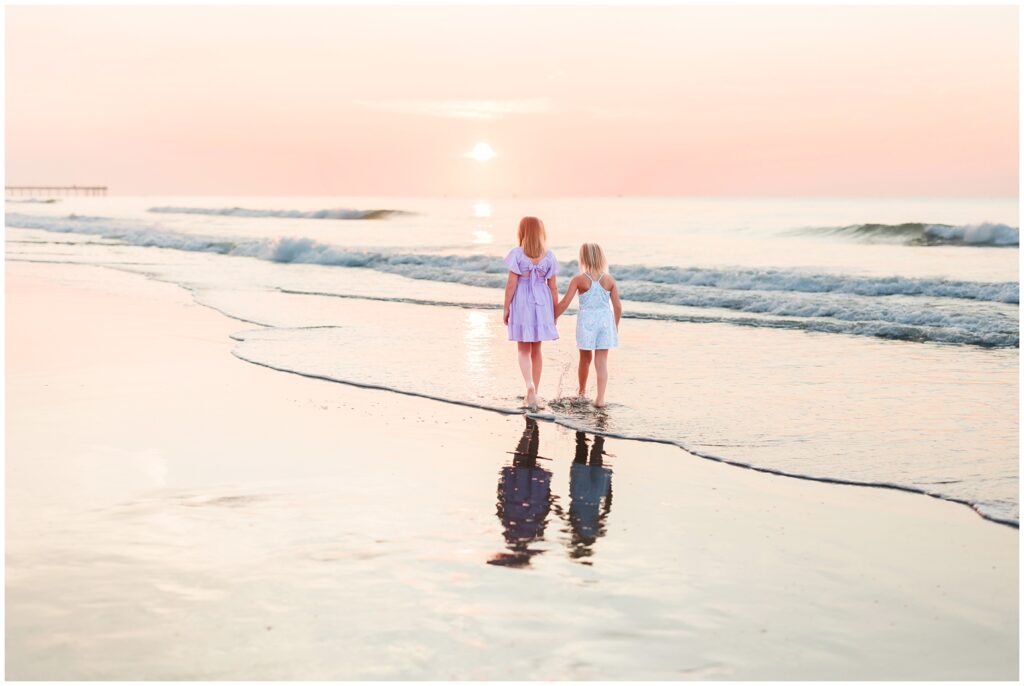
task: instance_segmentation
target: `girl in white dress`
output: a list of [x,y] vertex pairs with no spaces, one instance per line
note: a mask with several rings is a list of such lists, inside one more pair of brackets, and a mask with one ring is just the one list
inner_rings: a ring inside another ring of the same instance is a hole
[[593,404],[596,408],[605,406],[605,396],[608,374],[607,364],[608,350],[618,346],[618,329],[622,309],[616,280],[607,272],[607,261],[601,247],[594,243],[585,243],[580,247],[579,262],[580,273],[570,281],[567,292],[555,309],[556,319],[567,309],[578,291],[580,295],[580,301],[576,332],[577,344],[579,351],[579,396],[585,396],[590,363],[593,361],[597,374],[597,396]]

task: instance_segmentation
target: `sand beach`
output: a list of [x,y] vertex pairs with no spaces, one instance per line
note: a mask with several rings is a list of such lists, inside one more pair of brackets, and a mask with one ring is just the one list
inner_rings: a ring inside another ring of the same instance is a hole
[[[1018,529],[984,520],[968,507],[909,493],[801,481],[714,463],[670,446],[592,436],[525,418],[277,372],[236,358],[231,334],[254,327],[197,304],[184,288],[101,267],[7,261],[6,645],[7,679],[1016,679],[1018,674]],[[530,490],[519,522],[508,495]]]

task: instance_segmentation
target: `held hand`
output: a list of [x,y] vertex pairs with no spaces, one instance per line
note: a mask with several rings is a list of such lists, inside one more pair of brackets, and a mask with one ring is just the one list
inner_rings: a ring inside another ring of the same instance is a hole
[[508,325],[509,317],[509,310],[507,307],[504,311],[503,318],[503,323],[504,325]]

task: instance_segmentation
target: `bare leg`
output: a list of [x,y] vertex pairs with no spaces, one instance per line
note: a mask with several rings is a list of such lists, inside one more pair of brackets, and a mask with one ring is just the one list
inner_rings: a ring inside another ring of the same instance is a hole
[[532,348],[531,354],[532,360],[532,378],[535,389],[539,389],[539,386],[543,363],[541,348],[541,342],[536,342],[531,344]]
[[525,402],[526,406],[535,405],[536,401],[536,387],[533,377],[532,350],[532,344],[527,342],[518,342],[518,359],[521,372],[526,384]]
[[608,349],[594,351],[597,380],[597,396],[593,406],[597,407],[601,407],[605,406],[605,393],[607,385],[608,373],[607,361],[608,359]]
[[578,396],[585,396],[590,364],[593,357],[593,352],[588,350],[579,350],[579,360],[578,377],[579,381],[578,392]]

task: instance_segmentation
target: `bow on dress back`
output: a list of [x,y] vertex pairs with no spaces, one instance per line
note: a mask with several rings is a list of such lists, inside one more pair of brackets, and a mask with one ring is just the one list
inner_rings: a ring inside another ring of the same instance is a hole
[[520,247],[513,250],[508,256],[505,261],[510,270],[522,277],[526,277],[526,289],[533,304],[538,305],[546,305],[543,294],[546,287],[546,280],[557,273],[557,263],[554,259],[551,251],[547,251],[535,265]]

